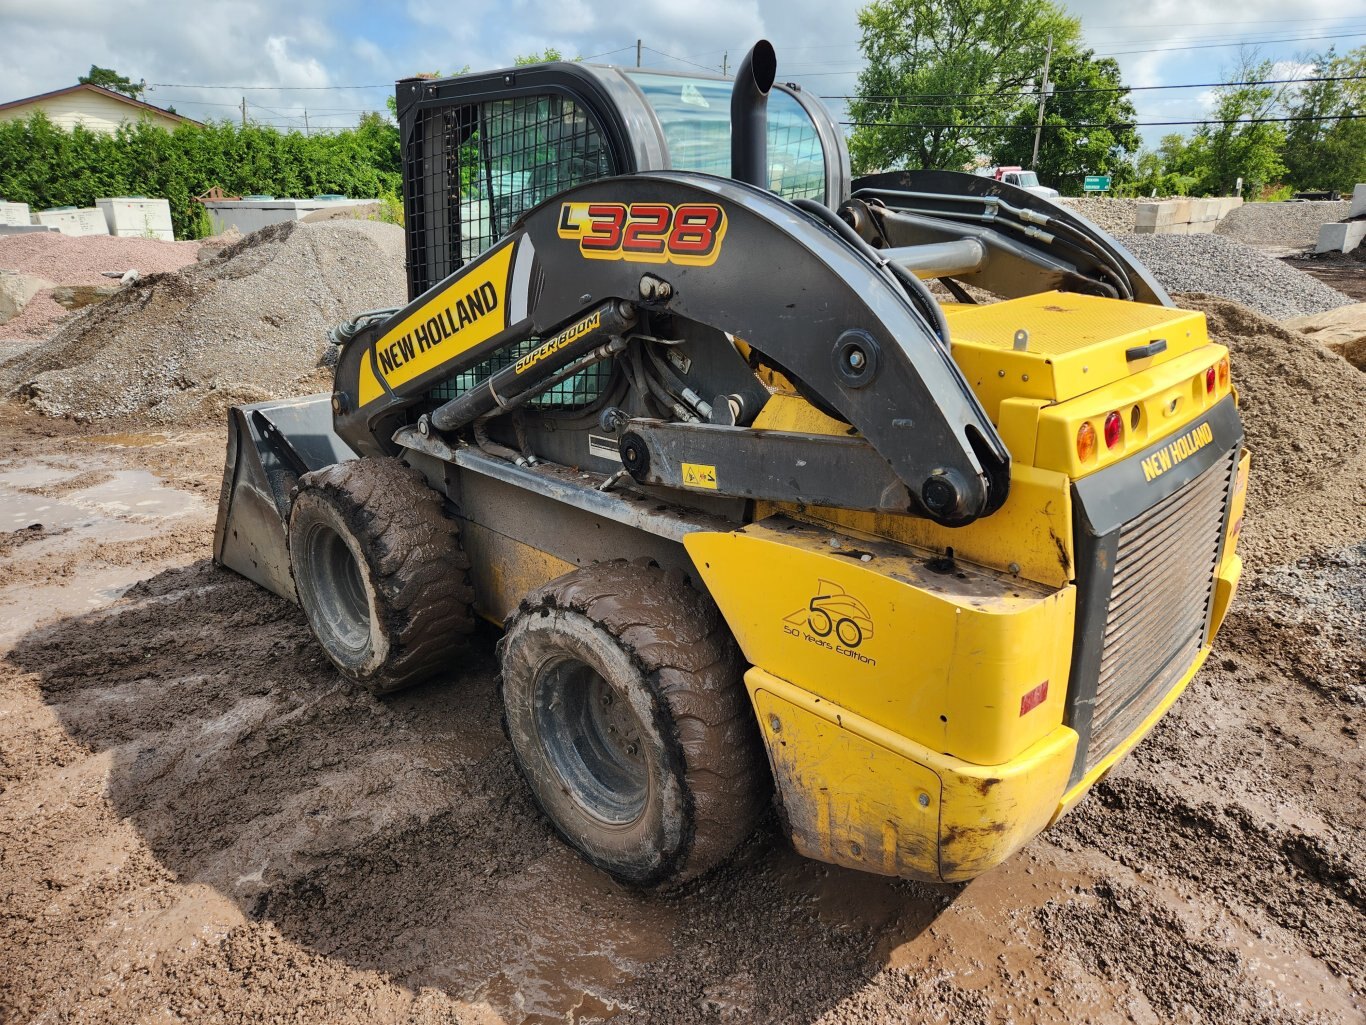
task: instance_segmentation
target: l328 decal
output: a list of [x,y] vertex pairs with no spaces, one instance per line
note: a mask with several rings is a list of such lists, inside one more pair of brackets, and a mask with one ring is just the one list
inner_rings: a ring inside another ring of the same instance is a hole
[[720,254],[727,225],[725,211],[715,204],[694,204],[569,202],[562,205],[557,234],[563,239],[577,240],[580,253],[584,258],[659,264],[671,263],[688,266],[712,266]]

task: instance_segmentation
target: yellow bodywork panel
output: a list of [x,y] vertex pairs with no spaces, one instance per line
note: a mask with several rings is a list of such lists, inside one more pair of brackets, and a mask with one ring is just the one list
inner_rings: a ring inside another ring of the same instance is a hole
[[1250,454],[1244,450],[1239,462],[1230,503],[1229,515],[1225,527],[1224,547],[1221,562],[1216,574],[1210,633],[1211,640],[1219,629],[1235,596],[1242,571],[1242,561],[1237,552],[1237,545],[1240,535],[1245,511],[1250,463]]
[[[1200,417],[1231,393],[1227,378],[1209,391],[1206,386],[1206,372],[1228,356],[1228,350],[1222,345],[1208,344],[1155,368],[1137,373],[1092,394],[1040,409],[1034,464],[1079,479],[1116,463],[1166,437],[1179,438],[1183,427]],[[1077,435],[1083,421],[1089,421],[1098,439],[1094,455],[1084,461],[1078,455]],[[1118,443],[1111,449],[1104,440],[1104,421],[1111,410],[1119,413],[1123,430]]]
[[[951,547],[958,558],[1051,587],[1062,587],[1072,579],[1074,563],[1070,482],[1064,474],[1033,468],[1019,461],[1013,464],[1010,490],[1004,506],[991,516],[962,527],[947,528],[922,517],[763,502],[756,503],[755,519],[777,514],[829,525],[839,530],[922,548],[941,554]],[[773,395],[755,420],[754,428],[843,436],[854,433],[848,425],[829,417],[796,395]],[[1031,442],[1037,422],[1037,409],[1026,411]]]
[[956,562],[937,564],[899,545],[864,539],[776,516],[733,532],[694,532],[684,539],[685,546],[749,662],[912,741],[969,762],[988,765],[1008,761],[1061,724],[1073,639],[1075,587],[1050,589]]
[[970,879],[1004,860],[1047,825],[1058,809],[1075,756],[1077,735],[1065,726],[1056,726],[1005,764],[977,766],[935,751],[814,695],[762,669],[753,668],[745,678],[764,735],[787,826],[798,851],[810,857],[881,874],[948,882]]
[[[1204,314],[1072,293],[1049,292],[987,305],[958,307],[944,312],[951,331],[953,357],[994,423],[998,420],[1000,403],[1009,398],[1029,398],[1059,403],[1170,360],[1209,343]],[[1147,345],[1158,339],[1166,341],[1164,352],[1132,363],[1125,358],[1129,348]],[[1029,333],[1026,349],[1015,348],[1015,334],[1023,328]]]
[[508,280],[515,242],[509,239],[434,294],[374,342],[376,362],[382,382],[367,359],[362,360],[359,371],[358,399],[361,406],[385,396],[384,383],[394,389],[434,370],[508,328]]
[[470,559],[470,575],[480,602],[477,611],[486,619],[501,627],[524,597],[547,582],[576,568],[575,564],[568,562],[540,549],[504,535],[472,520],[461,520],[461,543]]

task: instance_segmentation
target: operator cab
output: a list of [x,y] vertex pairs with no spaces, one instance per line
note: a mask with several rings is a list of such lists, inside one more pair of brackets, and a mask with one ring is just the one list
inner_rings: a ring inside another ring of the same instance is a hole
[[[409,299],[415,298],[494,244],[523,213],[568,188],[608,176],[658,170],[688,170],[730,176],[732,79],[703,73],[685,75],[578,62],[554,62],[439,80],[411,79],[398,83],[397,92],[408,226]],[[786,199],[813,199],[834,210],[849,195],[851,178],[848,154],[835,121],[819,99],[796,86],[775,84],[767,99],[768,188]]]

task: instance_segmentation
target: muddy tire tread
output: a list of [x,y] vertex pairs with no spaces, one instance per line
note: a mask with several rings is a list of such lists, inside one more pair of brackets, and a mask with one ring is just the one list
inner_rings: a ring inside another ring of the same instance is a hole
[[[712,599],[692,587],[681,572],[619,560],[580,569],[547,584],[527,597],[513,617],[537,615],[552,609],[569,609],[583,614],[602,626],[628,650],[668,705],[683,756],[692,823],[689,841],[671,873],[654,885],[672,887],[703,874],[724,860],[752,831],[771,789],[750,702],[741,679],[746,664],[728,627]],[[672,605],[678,612],[668,617],[659,612]]]
[[311,488],[342,510],[344,520],[361,542],[376,585],[389,607],[386,625],[390,635],[391,654],[370,679],[359,681],[376,693],[386,693],[416,683],[450,667],[451,658],[463,648],[475,626],[471,605],[474,596],[469,577],[470,562],[460,543],[458,523],[444,512],[442,496],[430,487],[420,472],[393,458],[364,458],[331,465],[300,478],[298,495]]

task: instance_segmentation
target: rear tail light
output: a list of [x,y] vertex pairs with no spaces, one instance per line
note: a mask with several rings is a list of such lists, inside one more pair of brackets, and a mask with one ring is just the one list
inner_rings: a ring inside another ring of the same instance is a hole
[[1207,394],[1211,394],[1215,391],[1216,377],[1216,368],[1212,366],[1205,372],[1205,385]]
[[1104,422],[1104,434],[1107,448],[1113,448],[1121,441],[1123,433],[1122,420],[1119,413],[1112,411],[1107,416]]
[[1228,387],[1230,375],[1229,370],[1229,360],[1225,356],[1218,364],[1218,383],[1221,388]]
[[1095,457],[1097,446],[1097,437],[1096,432],[1091,423],[1087,421],[1082,423],[1078,430],[1077,439],[1077,451],[1079,460],[1084,463]]

